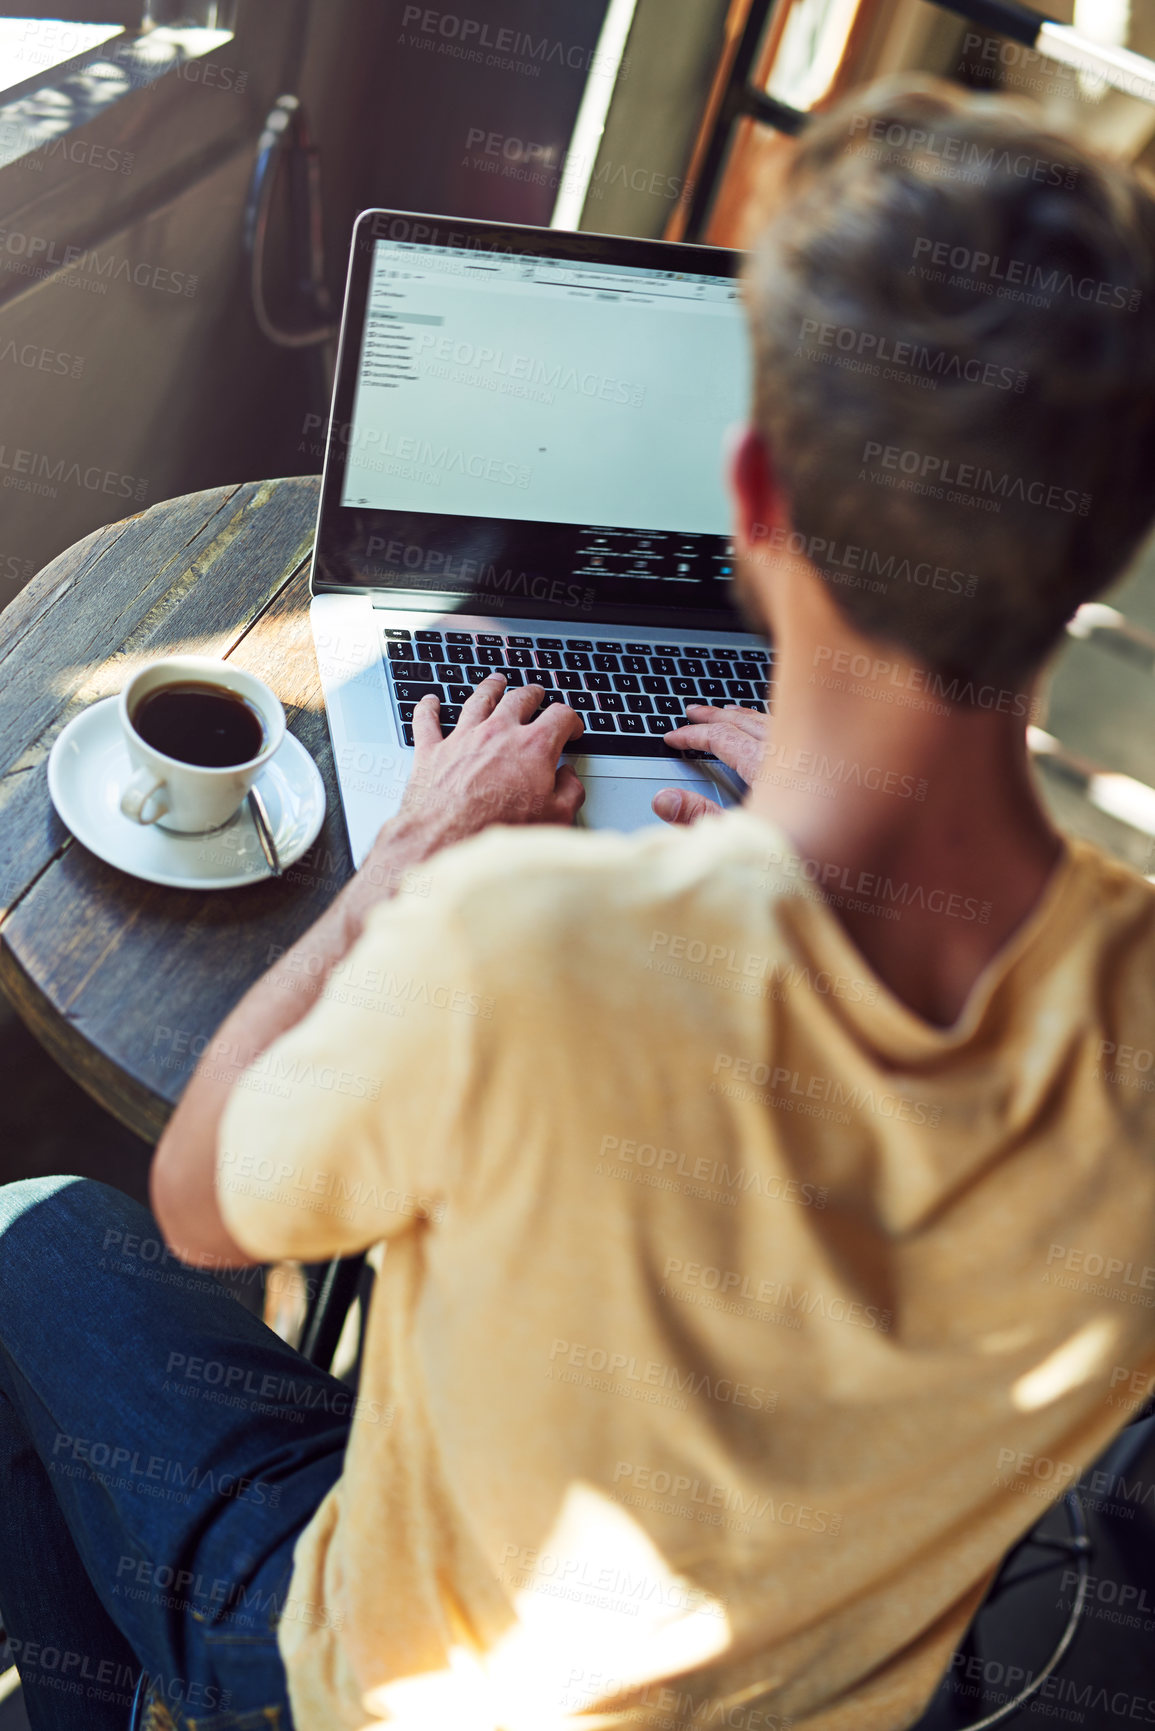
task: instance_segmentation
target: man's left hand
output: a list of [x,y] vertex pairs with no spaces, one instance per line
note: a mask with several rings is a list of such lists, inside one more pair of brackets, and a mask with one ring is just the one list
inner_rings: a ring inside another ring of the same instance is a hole
[[[764,710],[755,711],[736,706],[720,709],[706,704],[689,704],[687,708],[688,724],[673,729],[663,737],[674,749],[707,751],[735,770],[748,785],[753,783],[762,760],[769,718]],[[659,790],[651,803],[656,816],[672,824],[691,824],[703,817],[722,815],[722,808],[714,801],[686,787]]]

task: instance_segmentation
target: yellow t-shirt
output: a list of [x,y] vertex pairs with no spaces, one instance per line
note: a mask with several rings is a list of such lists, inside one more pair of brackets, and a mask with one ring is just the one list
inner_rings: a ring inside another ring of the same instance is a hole
[[499,828],[439,856],[407,892],[380,908],[310,1014],[241,1080],[223,1124],[217,1185],[227,1227],[253,1256],[318,1259],[385,1241],[345,1472],[300,1539],[282,1643],[298,1731],[391,1722],[420,1731],[803,1726],[809,1731],[895,1731],[917,1718],[1004,1554],[1136,1411],[1155,1360],[1155,890],[1084,843],[1071,843],[1038,908],[988,968],[953,1029],[929,1027],[877,982],[823,900],[869,898],[881,918],[923,898],[946,919],[984,919],[984,908],[941,887],[857,879],[818,890],[777,830],[740,811],[694,828],[633,836]]

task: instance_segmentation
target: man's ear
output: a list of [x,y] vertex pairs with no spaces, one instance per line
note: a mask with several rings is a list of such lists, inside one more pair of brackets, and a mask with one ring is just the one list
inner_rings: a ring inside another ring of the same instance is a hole
[[738,551],[756,555],[767,543],[771,530],[785,523],[770,454],[759,432],[752,425],[733,430],[727,442],[728,473]]

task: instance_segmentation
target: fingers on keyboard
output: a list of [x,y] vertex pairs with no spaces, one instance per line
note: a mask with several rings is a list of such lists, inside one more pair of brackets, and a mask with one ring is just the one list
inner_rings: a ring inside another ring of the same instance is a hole
[[565,703],[580,713],[586,726],[587,742],[569,741],[567,751],[592,749],[594,735],[606,750],[619,755],[670,756],[663,735],[686,723],[687,706],[704,703],[716,707],[737,704],[761,713],[772,660],[767,652],[747,646],[672,645],[429,630],[415,632],[388,628],[384,661],[407,745],[412,743],[412,717],[417,703],[429,692],[439,697],[439,715],[444,731],[456,724],[462,705],[485,678],[500,671],[511,689],[531,682],[543,688],[542,708]]

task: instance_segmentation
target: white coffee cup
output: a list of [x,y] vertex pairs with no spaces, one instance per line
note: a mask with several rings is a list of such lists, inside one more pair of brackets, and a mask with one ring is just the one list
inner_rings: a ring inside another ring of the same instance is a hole
[[[225,661],[185,654],[153,662],[134,675],[119,696],[119,716],[134,774],[121,795],[120,810],[135,822],[182,834],[202,834],[223,827],[236,814],[261,770],[282,744],[287,726],[281,702],[263,681]],[[259,716],[264,739],[258,754],[243,763],[224,767],[207,767],[182,761],[153,748],[136,730],[132,718],[145,698],[162,688],[187,683],[213,687],[245,700]]]

